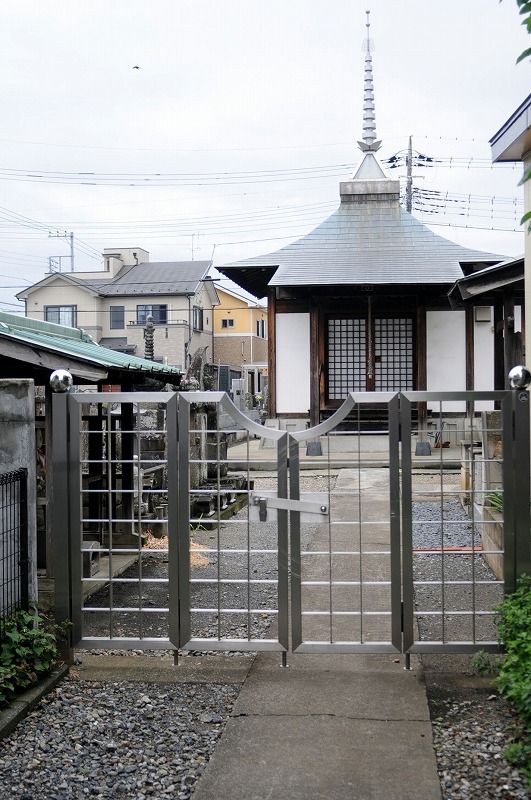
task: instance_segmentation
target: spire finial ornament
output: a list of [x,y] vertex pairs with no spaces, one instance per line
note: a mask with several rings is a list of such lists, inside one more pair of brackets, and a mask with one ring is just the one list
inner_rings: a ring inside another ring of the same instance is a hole
[[376,139],[376,131],[374,97],[374,92],[371,51],[373,47],[369,34],[370,28],[370,10],[366,10],[367,20],[366,22],[367,34],[365,45],[364,86],[363,125],[363,132],[362,141],[357,141],[362,152],[376,152],[381,146],[381,142]]

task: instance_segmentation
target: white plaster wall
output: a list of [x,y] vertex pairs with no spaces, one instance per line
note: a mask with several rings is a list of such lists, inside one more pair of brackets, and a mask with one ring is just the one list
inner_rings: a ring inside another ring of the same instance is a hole
[[[474,389],[491,391],[494,387],[494,352],[493,315],[491,311],[491,322],[475,322],[474,327]],[[478,401],[475,405],[476,411],[492,410],[494,407],[493,403],[488,401]]]
[[82,328],[97,340],[101,335],[102,323],[100,318],[98,297],[82,288],[74,286],[64,281],[59,276],[46,285],[30,293],[27,299],[27,316],[39,320],[44,320],[45,314],[45,307],[51,305],[73,305],[77,307],[77,326]]
[[[465,313],[463,309],[458,311],[427,311],[427,391],[464,391],[466,387],[466,361],[465,352],[466,342]],[[465,403],[445,404],[445,410],[454,412],[465,410]],[[435,410],[439,409],[438,403],[429,403],[428,408]]]
[[308,313],[287,313],[276,315],[276,400],[277,414],[288,413],[294,413],[307,414],[310,407],[310,317]]

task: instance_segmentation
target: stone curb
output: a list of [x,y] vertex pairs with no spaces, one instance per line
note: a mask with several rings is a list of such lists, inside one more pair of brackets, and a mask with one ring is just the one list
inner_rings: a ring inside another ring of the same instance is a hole
[[30,712],[40,701],[47,694],[57,685],[68,672],[69,668],[67,665],[62,665],[56,669],[48,676],[41,680],[38,684],[23,692],[12,701],[9,706],[0,712],[0,739],[4,738],[14,730],[19,722],[27,716]]

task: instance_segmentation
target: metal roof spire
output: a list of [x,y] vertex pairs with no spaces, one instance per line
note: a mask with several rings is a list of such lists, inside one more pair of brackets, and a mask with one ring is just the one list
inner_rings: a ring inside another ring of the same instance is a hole
[[373,76],[371,51],[373,47],[369,34],[370,24],[370,10],[366,11],[367,19],[366,23],[367,33],[365,48],[364,86],[363,123],[363,132],[362,141],[357,141],[362,152],[376,152],[381,146],[381,141],[377,140],[376,135]]

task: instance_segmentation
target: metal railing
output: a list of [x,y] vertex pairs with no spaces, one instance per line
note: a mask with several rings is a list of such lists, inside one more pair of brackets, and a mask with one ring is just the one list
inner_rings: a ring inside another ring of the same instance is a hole
[[14,616],[18,610],[29,610],[29,579],[27,469],[21,468],[0,475],[0,641],[4,639],[6,621]]

